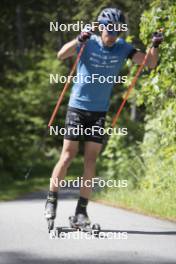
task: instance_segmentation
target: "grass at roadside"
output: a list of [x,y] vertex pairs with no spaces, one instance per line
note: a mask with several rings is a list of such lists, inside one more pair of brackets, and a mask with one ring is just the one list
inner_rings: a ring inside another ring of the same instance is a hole
[[2,201],[5,201],[12,200],[25,194],[28,193],[35,191],[38,191],[46,188],[48,184],[48,178],[46,177],[43,177],[39,178],[34,178],[27,180],[28,181],[22,179],[20,180],[11,180],[7,182],[3,182],[3,187],[1,182],[0,196],[0,200]]
[[120,190],[114,189],[107,191],[103,191],[99,193],[95,193],[93,197],[93,201],[94,200],[107,204],[117,207],[119,207],[132,210],[136,212],[144,213],[145,214],[163,218],[166,219],[176,221],[176,197],[171,195],[172,194],[167,195],[162,193],[161,194],[157,194],[156,192],[149,191],[121,189]]
[[[50,177],[52,169],[54,165],[54,163],[50,164],[46,164],[45,167],[39,168],[34,168],[34,169],[31,175],[28,180],[25,180],[23,176],[23,178],[14,180],[11,176],[6,174],[2,174],[0,180],[0,199],[1,201],[5,201],[12,200],[28,193],[48,189],[49,185]],[[82,174],[82,158],[78,156],[73,162],[68,172],[68,177],[67,175],[66,179],[74,179]]]

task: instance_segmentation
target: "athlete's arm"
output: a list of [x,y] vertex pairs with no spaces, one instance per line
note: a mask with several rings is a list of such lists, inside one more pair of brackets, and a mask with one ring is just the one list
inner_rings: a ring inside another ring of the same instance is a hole
[[78,36],[77,38],[65,44],[57,54],[57,58],[61,60],[63,60],[76,54],[76,48],[77,46],[82,44],[89,40],[91,35],[92,35],[92,28],[89,26],[85,26],[84,28]]
[[76,48],[78,44],[78,40],[76,39],[73,40],[67,43],[61,48],[57,54],[57,58],[60,60],[63,60],[74,55],[75,53],[76,55]]
[[[152,49],[151,47],[150,52],[148,58],[146,62],[146,66],[147,66],[152,69],[156,67],[157,66],[158,56],[158,48],[160,44],[161,44],[163,40],[163,36],[162,29],[157,32],[154,32],[152,35]],[[133,55],[132,60],[133,62],[137,64],[141,65],[143,61],[146,54],[143,53],[139,51],[138,51]]]
[[[150,53],[147,60],[145,65],[152,69],[156,67],[157,66],[158,56],[158,49],[154,47],[152,47],[150,51]],[[141,65],[143,61],[146,54],[140,51],[138,51],[133,55],[132,60],[133,62],[139,65]]]

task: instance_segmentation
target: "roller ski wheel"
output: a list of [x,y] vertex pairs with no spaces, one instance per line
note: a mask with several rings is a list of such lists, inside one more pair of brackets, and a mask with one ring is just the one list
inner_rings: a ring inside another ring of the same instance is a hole
[[97,237],[99,237],[99,234],[101,230],[101,226],[97,223],[96,223],[92,225],[92,233]]

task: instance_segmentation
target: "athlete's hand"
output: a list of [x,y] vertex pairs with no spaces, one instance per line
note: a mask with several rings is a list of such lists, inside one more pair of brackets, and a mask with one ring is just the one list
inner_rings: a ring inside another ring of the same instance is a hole
[[153,47],[158,48],[159,46],[163,41],[164,37],[162,32],[154,32],[152,35],[152,41]]
[[93,34],[92,27],[90,25],[86,25],[79,35],[78,34],[78,38],[77,38],[79,43],[85,43],[89,38],[90,40],[90,36]]

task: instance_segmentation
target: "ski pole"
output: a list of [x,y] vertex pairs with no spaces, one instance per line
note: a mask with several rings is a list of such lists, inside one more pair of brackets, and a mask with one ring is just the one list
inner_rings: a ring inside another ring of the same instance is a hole
[[[59,97],[56,105],[50,118],[48,125],[49,128],[52,124],[58,111],[65,94],[69,87],[70,81],[71,79],[69,78],[65,84],[63,89],[62,92]],[[85,47],[85,44],[83,44],[81,48],[73,65],[71,71],[69,75],[70,76],[72,77],[75,71],[77,65],[79,61]]]
[[121,104],[114,118],[113,117],[112,128],[114,128],[122,110],[130,94],[136,83],[138,78],[144,67],[148,58],[152,47],[150,47],[148,52],[146,54],[142,62],[142,63],[139,67],[131,83],[132,84],[130,84],[124,99]]

